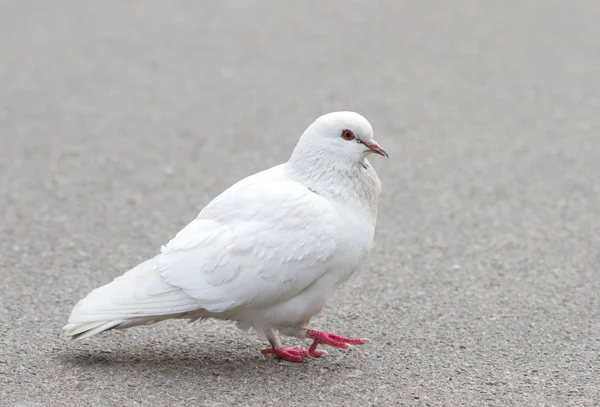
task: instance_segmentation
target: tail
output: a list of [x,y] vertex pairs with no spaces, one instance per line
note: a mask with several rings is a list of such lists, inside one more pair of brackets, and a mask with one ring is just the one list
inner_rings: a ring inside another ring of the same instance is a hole
[[67,324],[63,329],[70,338],[76,340],[84,339],[110,329],[122,329],[145,324],[149,324],[172,318],[188,317],[193,319],[202,317],[203,311],[197,301],[187,295],[180,289],[165,282],[155,266],[155,259],[153,258],[133,268],[122,276],[117,278],[110,283],[94,290],[78,303],[73,310]]

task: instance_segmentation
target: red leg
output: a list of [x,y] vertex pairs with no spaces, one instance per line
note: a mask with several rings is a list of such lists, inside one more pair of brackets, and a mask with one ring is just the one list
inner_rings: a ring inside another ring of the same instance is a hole
[[305,357],[309,356],[308,351],[303,349],[299,346],[296,346],[288,348],[283,347],[275,330],[270,329],[265,332],[268,339],[271,345],[271,348],[261,350],[261,355],[263,358],[270,354],[287,361],[291,362],[302,363]]
[[282,346],[278,347],[273,347],[261,350],[261,356],[265,357],[270,354],[290,362],[302,363],[305,357],[309,356],[309,352],[303,349],[298,346],[287,348]]
[[306,337],[315,340],[307,352],[311,356],[321,356],[323,351],[316,350],[318,344],[325,344],[337,348],[349,348],[353,345],[363,344],[369,342],[369,339],[363,338],[349,338],[332,334],[328,332],[306,329]]

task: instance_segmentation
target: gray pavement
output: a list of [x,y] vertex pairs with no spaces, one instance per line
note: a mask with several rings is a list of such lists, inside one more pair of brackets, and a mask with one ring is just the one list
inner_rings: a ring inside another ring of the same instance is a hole
[[[298,1],[61,1],[1,1],[0,7],[0,406],[600,406],[600,1]],[[105,334],[83,343],[66,343],[59,332],[76,300],[155,253],[213,197],[239,178],[286,160],[302,130],[321,113],[342,109],[360,111],[372,122],[378,140],[390,152],[390,161],[372,159],[384,184],[375,248],[359,274],[338,291],[314,325],[337,333],[370,337],[373,342],[350,351],[332,350],[329,356],[300,365],[259,358],[260,341],[226,323],[188,324],[176,321]]]

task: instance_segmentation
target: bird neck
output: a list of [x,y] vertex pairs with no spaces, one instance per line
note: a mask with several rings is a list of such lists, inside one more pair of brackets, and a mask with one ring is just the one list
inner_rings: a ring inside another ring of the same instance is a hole
[[361,162],[352,162],[336,157],[332,158],[330,154],[320,154],[316,152],[312,154],[304,154],[300,157],[293,154],[284,169],[292,179],[302,184],[315,193],[344,205],[354,207],[366,214],[374,225],[376,219],[378,199],[381,192],[381,183],[374,169],[366,159]]

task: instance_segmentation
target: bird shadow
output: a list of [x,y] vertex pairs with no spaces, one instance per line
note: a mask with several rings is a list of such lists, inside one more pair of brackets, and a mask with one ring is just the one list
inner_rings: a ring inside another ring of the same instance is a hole
[[187,348],[158,346],[122,349],[117,351],[109,350],[96,350],[74,349],[66,350],[57,355],[62,365],[72,370],[94,374],[125,376],[135,375],[150,376],[157,380],[168,380],[175,375],[179,377],[188,376],[190,380],[211,381],[247,379],[251,380],[265,374],[279,375],[283,372],[289,376],[303,376],[315,371],[327,371],[344,370],[343,364],[331,359],[307,359],[305,363],[292,363],[269,357],[265,359],[260,356],[255,348],[251,347],[238,349],[234,351],[220,348],[212,350],[198,347]]

